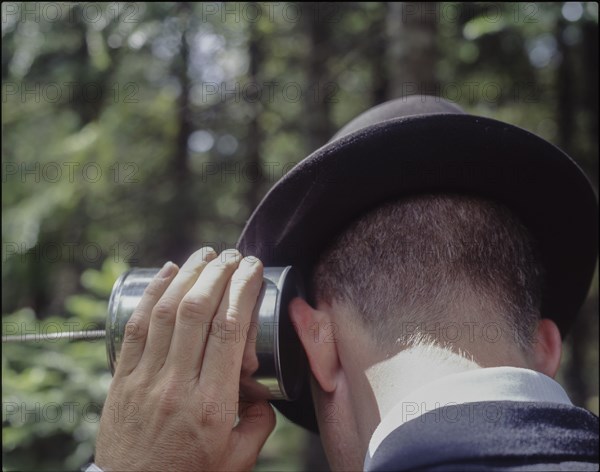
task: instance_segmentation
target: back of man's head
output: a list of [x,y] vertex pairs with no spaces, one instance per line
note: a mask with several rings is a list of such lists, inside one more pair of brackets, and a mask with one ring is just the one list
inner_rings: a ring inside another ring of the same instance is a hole
[[422,195],[401,199],[378,207],[352,223],[321,256],[313,274],[313,293],[317,301],[342,303],[358,316],[376,342],[384,346],[408,346],[418,340],[428,339],[446,344],[463,345],[476,330],[494,342],[502,338],[519,346],[524,353],[529,352],[540,313],[542,282],[542,266],[531,234],[507,208],[494,202],[474,197],[457,195]]

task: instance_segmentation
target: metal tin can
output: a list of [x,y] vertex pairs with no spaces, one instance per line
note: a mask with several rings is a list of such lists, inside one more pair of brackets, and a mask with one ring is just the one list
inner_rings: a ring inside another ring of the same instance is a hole
[[[304,296],[301,279],[292,267],[264,267],[264,279],[258,299],[253,311],[252,320],[248,327],[240,327],[239,342],[246,342],[240,378],[240,397],[250,400],[296,400],[306,376],[307,362],[305,354],[288,313],[289,301],[296,296]],[[114,374],[123,342],[126,325],[138,304],[147,286],[159,270],[155,268],[134,268],[121,275],[114,284],[109,303],[106,327],[106,342],[108,362],[112,373]]]

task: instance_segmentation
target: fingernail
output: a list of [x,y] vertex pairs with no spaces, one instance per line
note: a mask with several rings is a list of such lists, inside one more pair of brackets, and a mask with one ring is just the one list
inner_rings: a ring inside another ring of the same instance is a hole
[[258,263],[259,259],[255,256],[247,256],[243,258],[243,262],[249,266],[252,266]]
[[212,248],[206,247],[196,251],[189,257],[189,262],[194,265],[198,265],[206,261],[213,256],[217,254],[215,252]]
[[167,278],[171,276],[175,271],[176,266],[173,262],[169,261],[167,262],[166,262],[158,273],[157,276],[159,276],[163,278]]
[[224,251],[223,250],[222,256],[223,254],[223,260],[226,261],[233,259],[237,260],[238,262],[241,258],[241,254],[235,249],[228,249]]
[[206,258],[218,255],[217,254],[213,247],[207,246],[201,249],[202,252],[203,250],[203,254],[205,258]]

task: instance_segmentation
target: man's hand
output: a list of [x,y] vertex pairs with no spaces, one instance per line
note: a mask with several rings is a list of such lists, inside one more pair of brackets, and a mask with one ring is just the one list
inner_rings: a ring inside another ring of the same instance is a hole
[[247,470],[252,468],[259,452],[275,425],[274,412],[267,402],[240,405],[238,397],[241,366],[245,343],[238,333],[249,324],[262,282],[262,264],[257,258],[243,258],[236,250],[229,250],[217,255],[210,247],[195,252],[179,270],[173,263],[167,263],[149,285],[128,324],[118,364],[103,411],[96,447],[95,463],[104,470],[171,471],[232,470]]

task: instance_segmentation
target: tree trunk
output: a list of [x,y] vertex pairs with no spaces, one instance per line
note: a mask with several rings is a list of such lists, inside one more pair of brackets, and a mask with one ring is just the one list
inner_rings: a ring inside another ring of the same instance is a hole
[[593,184],[597,186],[598,178],[598,126],[599,103],[598,86],[599,75],[598,72],[598,25],[590,21],[586,21],[583,25],[583,68],[582,75],[584,83],[582,105],[586,109],[588,122],[587,131],[587,137],[591,143],[589,159],[583,163],[588,171]]
[[390,7],[388,2],[382,2],[380,14],[373,22],[370,26],[368,38],[377,38],[372,42],[372,46],[368,52],[368,56],[371,62],[372,78],[372,101],[374,105],[379,104],[385,101],[390,97],[389,86],[389,82],[386,53],[385,53],[387,46],[386,36],[380,33],[386,29],[386,20]]
[[194,248],[193,235],[195,220],[198,213],[196,209],[201,203],[196,195],[192,195],[188,163],[188,140],[193,129],[193,125],[189,103],[190,81],[188,74],[189,58],[190,52],[186,37],[191,9],[188,2],[180,2],[177,9],[181,23],[182,38],[180,54],[175,66],[175,73],[181,86],[181,91],[178,102],[178,119],[179,127],[176,139],[174,156],[169,169],[168,179],[170,179],[175,190],[173,199],[164,208],[163,219],[165,223],[163,227],[165,232],[162,236],[163,243],[159,250],[164,260],[172,260],[182,264]]
[[[574,135],[575,111],[576,101],[573,86],[573,73],[572,66],[573,60],[571,48],[563,41],[563,35],[567,25],[566,21],[561,17],[558,21],[556,39],[562,59],[557,71],[557,87],[558,95],[557,120],[559,133],[558,138],[558,145],[567,152],[571,154],[575,151],[573,139]],[[587,395],[586,384],[583,377],[583,367],[585,363],[585,353],[586,345],[585,341],[587,326],[584,309],[582,309],[576,323],[572,327],[565,344],[568,354],[568,361],[565,367],[565,378],[571,399],[575,405],[584,407]]]
[[436,26],[437,22],[436,3],[418,2],[391,2],[388,6],[386,32],[388,40],[387,59],[389,66],[390,89],[389,87],[390,98],[400,97],[417,94],[439,95],[435,74],[436,54]]
[[[249,183],[247,194],[247,200],[250,212],[256,208],[263,196],[264,174],[261,161],[260,148],[263,138],[259,117],[262,109],[258,94],[253,97],[248,97],[253,103],[253,113],[249,125],[247,145],[248,152],[247,156],[249,167],[252,171],[252,179]],[[257,27],[257,23],[253,22],[249,24],[249,33],[248,52],[250,61],[249,66],[249,83],[256,85],[256,89],[260,91],[262,82],[259,76],[262,63],[262,59],[261,34]],[[256,5],[254,9],[259,10],[260,6]],[[255,86],[250,89],[254,90]]]
[[557,72],[558,105],[557,114],[557,118],[559,133],[559,146],[568,152],[572,152],[573,137],[574,131],[574,115],[575,99],[572,87],[573,81],[571,49],[564,43],[563,36],[566,26],[566,21],[561,18],[558,22],[558,30],[556,36],[558,45],[558,49],[562,56],[562,60]]
[[307,85],[303,91],[304,103],[306,107],[309,152],[316,150],[330,139],[334,133],[333,127],[330,117],[331,102],[328,92],[328,74],[327,59],[330,55],[331,48],[330,37],[330,25],[321,16],[318,2],[305,3],[305,18],[309,43],[309,50],[307,72]]

